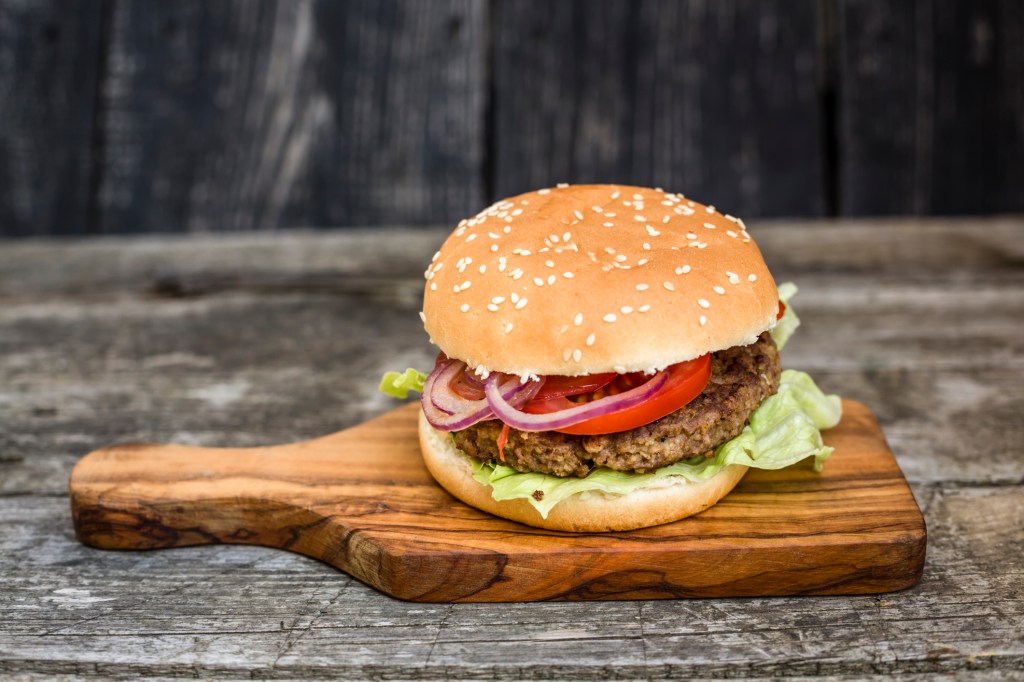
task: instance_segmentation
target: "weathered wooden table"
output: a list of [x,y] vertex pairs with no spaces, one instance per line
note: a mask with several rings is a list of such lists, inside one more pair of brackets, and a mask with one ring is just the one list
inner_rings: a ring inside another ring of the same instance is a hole
[[785,365],[809,370],[823,388],[872,405],[926,516],[930,536],[923,582],[902,593],[856,597],[426,606],[393,600],[318,562],[294,554],[255,547],[218,546],[145,553],[97,551],[75,543],[68,510],[67,479],[74,461],[93,448],[125,439],[239,446],[295,441],[355,424],[394,406],[375,389],[384,370],[428,366],[433,357],[417,318],[423,267],[445,234],[443,230],[392,230],[195,237],[0,242],[0,677],[115,675],[309,678],[590,678],[916,675],[929,680],[937,673],[1011,678],[1024,674],[1024,235],[1024,219],[767,223],[751,227],[778,279],[797,281],[803,327],[784,352]]

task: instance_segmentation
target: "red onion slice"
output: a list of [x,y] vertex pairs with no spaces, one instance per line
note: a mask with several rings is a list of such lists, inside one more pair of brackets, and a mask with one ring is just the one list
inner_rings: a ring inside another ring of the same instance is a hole
[[[424,413],[431,425],[439,430],[446,431],[460,430],[494,416],[489,401],[485,398],[478,400],[468,400],[454,393],[450,388],[450,382],[467,368],[464,362],[453,360],[444,360],[438,364],[425,381],[421,402]],[[543,381],[532,381],[525,384],[521,383],[518,377],[492,372],[499,396],[510,405],[520,406],[532,399],[542,385]]]
[[597,417],[602,416],[630,408],[647,400],[663,387],[668,378],[668,373],[663,371],[657,373],[648,381],[637,387],[616,395],[606,397],[553,413],[541,414],[529,414],[521,411],[503,397],[497,378],[492,375],[485,383],[485,393],[491,408],[496,416],[510,426],[522,431],[545,431],[567,427]]

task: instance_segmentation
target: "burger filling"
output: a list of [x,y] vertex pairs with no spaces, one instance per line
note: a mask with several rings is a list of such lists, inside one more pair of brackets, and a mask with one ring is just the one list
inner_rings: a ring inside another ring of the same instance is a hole
[[648,424],[623,432],[598,435],[575,435],[551,431],[523,431],[510,428],[503,446],[499,448],[504,424],[497,420],[486,420],[453,432],[454,442],[460,450],[480,460],[501,461],[519,471],[529,471],[561,476],[585,476],[596,466],[620,471],[645,473],[699,455],[710,457],[718,445],[740,434],[752,413],[764,400],[778,390],[780,373],[779,354],[771,335],[765,332],[753,345],[735,347],[714,353],[710,357],[711,374],[707,385],[698,396],[681,408]]

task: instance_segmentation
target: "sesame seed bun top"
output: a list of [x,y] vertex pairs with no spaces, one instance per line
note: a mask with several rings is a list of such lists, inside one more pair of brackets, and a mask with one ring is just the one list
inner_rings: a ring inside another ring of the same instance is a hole
[[777,288],[757,247],[740,220],[677,194],[646,188],[611,185],[563,185],[508,198],[459,223],[427,267],[423,312],[425,330],[446,355],[462,360],[482,374],[495,370],[524,376],[560,374],[574,376],[603,372],[650,371],[729,347],[753,343],[759,334],[774,325],[778,306]]

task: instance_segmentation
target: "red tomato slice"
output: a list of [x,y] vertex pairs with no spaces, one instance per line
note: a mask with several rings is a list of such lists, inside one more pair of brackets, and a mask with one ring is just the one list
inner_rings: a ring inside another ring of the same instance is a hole
[[786,307],[785,303],[780,300],[779,305],[777,316],[777,320],[781,319],[785,313]]
[[560,376],[556,375],[546,377],[543,386],[534,398],[536,400],[545,400],[559,397],[579,395],[593,392],[609,384],[616,378],[617,374],[613,373],[603,373],[577,377]]
[[[642,404],[614,413],[597,417],[557,430],[563,433],[578,435],[595,435],[613,433],[629,430],[652,422],[671,413],[690,402],[702,392],[710,379],[711,371],[709,354],[696,359],[676,364],[665,369],[669,376],[662,389]],[[523,407],[523,411],[535,414],[551,413],[578,405],[566,397],[553,397],[546,399],[535,399]],[[633,374],[621,375],[617,378],[626,382],[628,388],[635,384],[636,378]],[[595,399],[589,395],[586,399]]]

